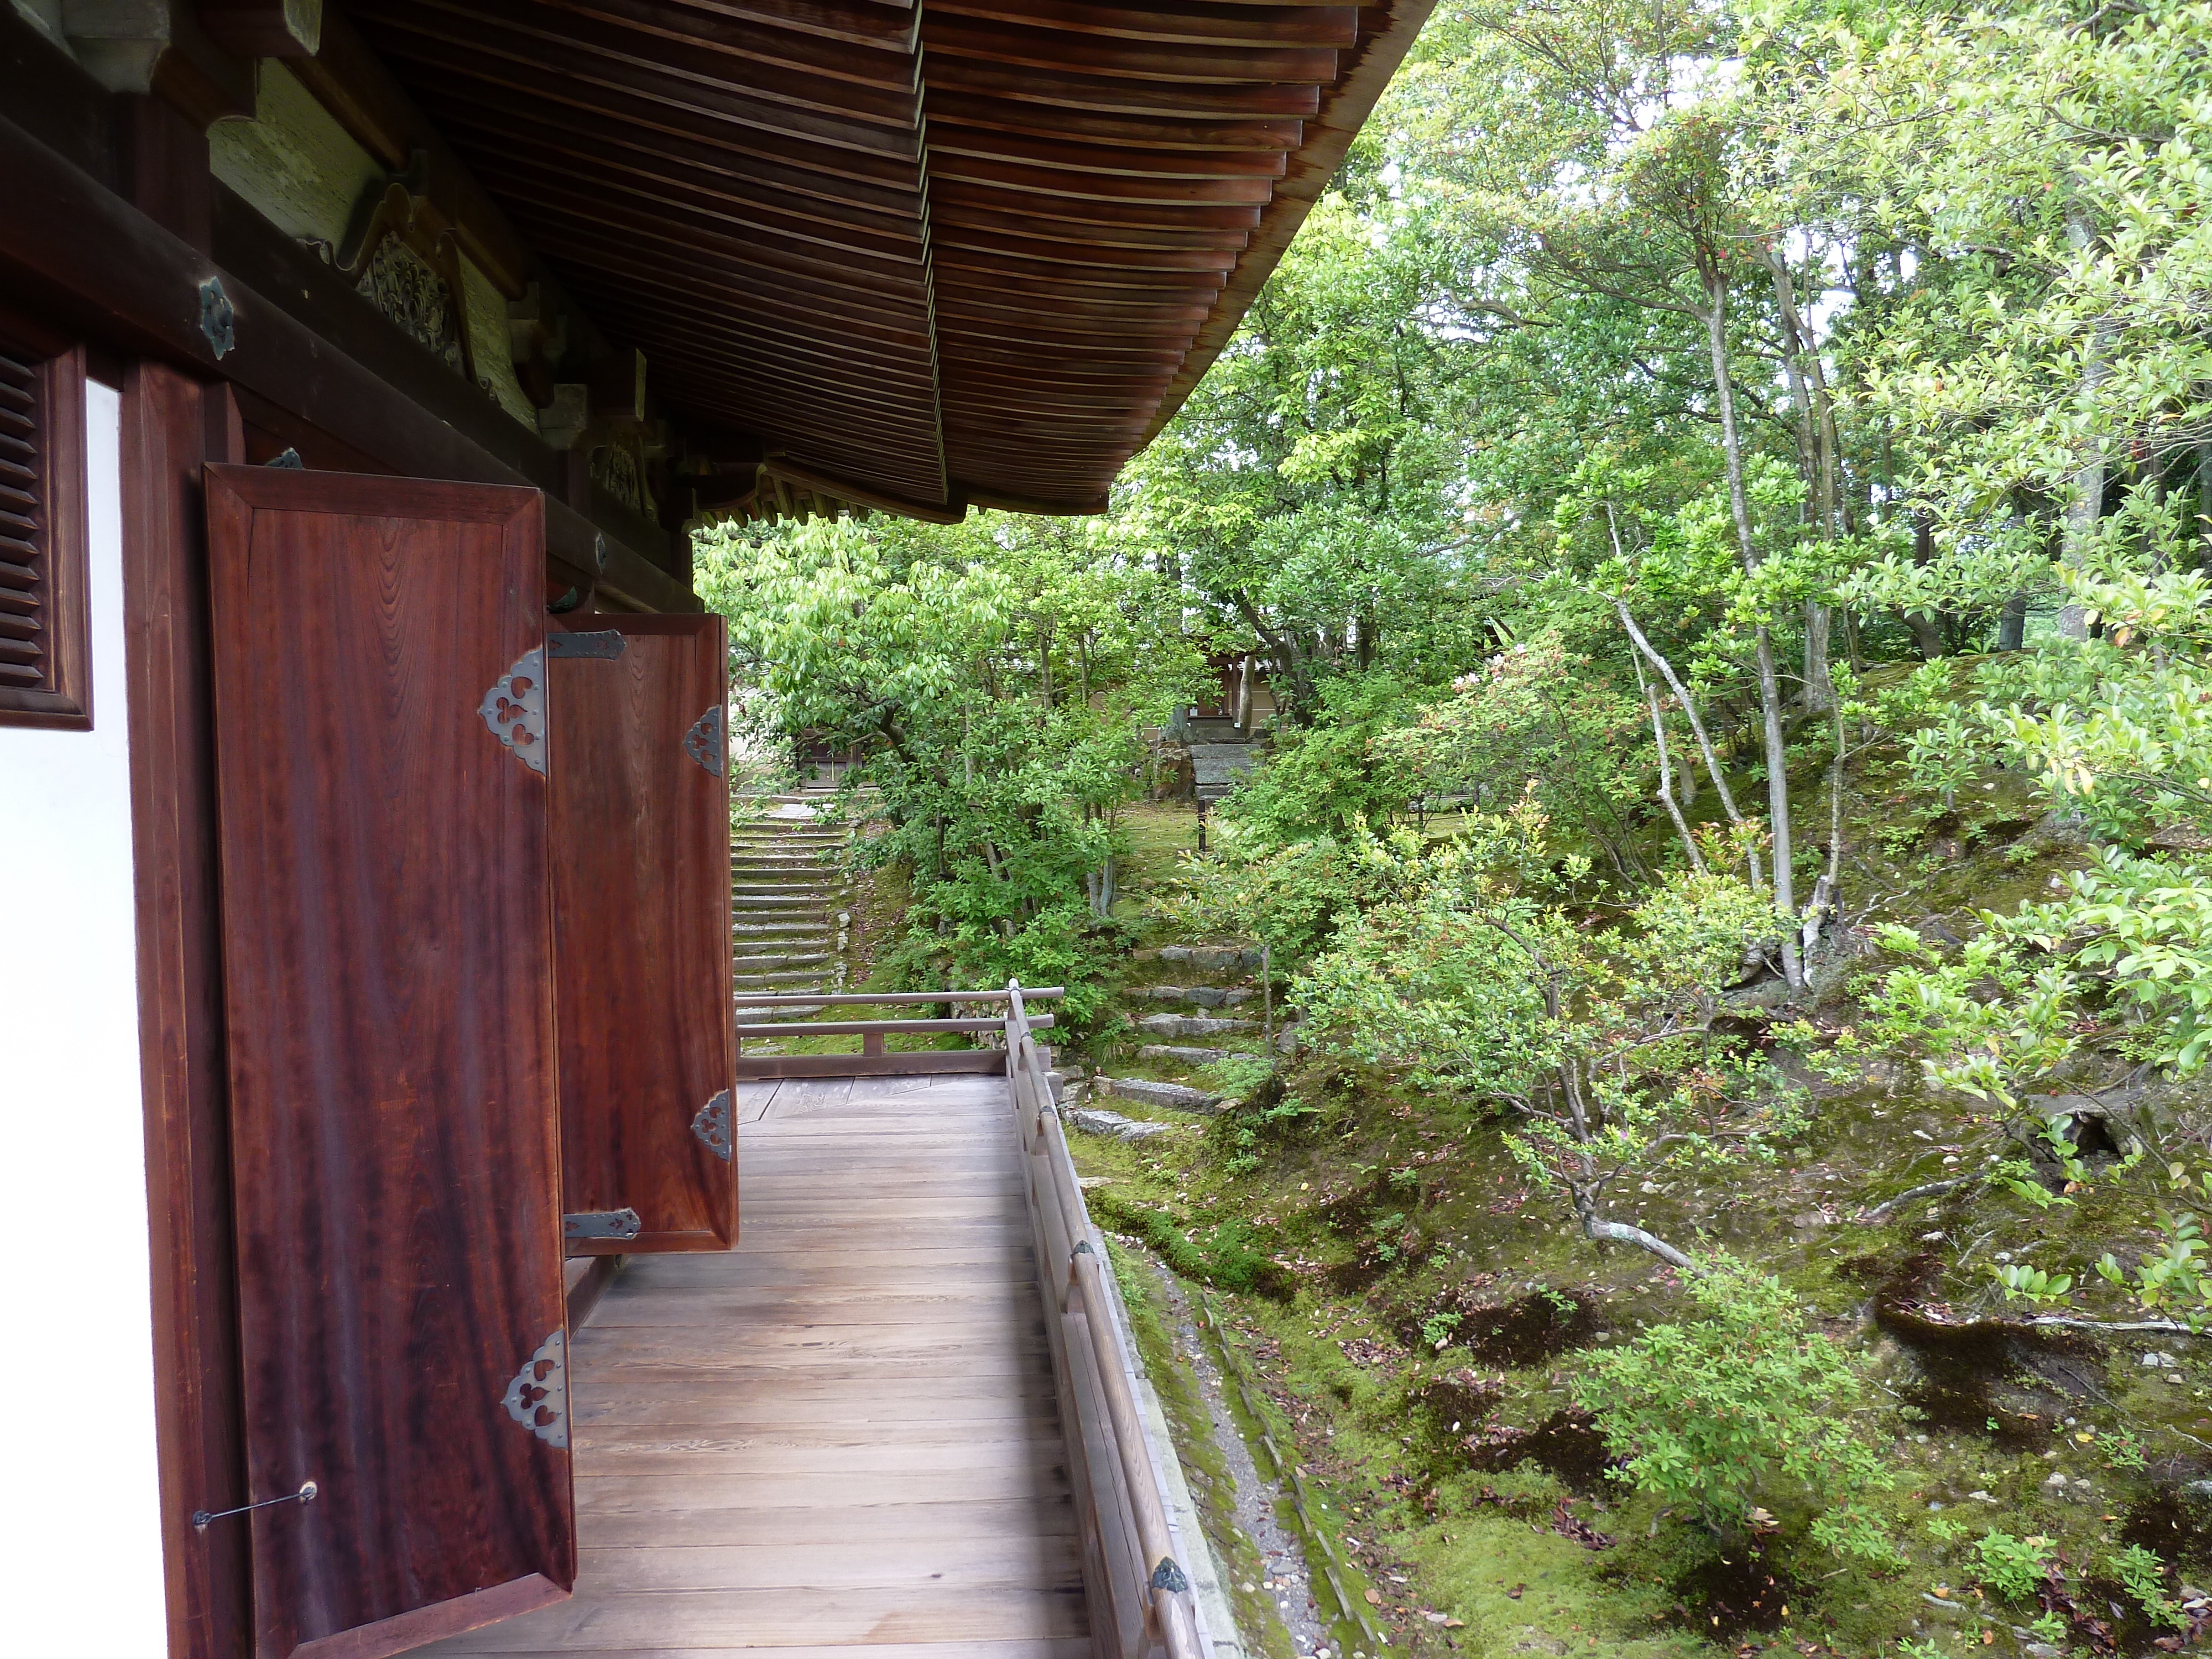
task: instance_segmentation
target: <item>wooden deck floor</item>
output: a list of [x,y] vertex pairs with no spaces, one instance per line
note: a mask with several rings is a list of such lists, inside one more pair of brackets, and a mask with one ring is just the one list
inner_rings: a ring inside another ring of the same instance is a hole
[[740,1099],[741,1243],[730,1254],[635,1257],[574,1339],[571,1382],[581,1568],[571,1601],[420,1650],[438,1656],[607,1654],[672,1659],[757,1648],[806,1659],[863,1648],[871,1659],[1087,1659],[1091,1652],[1072,1505],[1005,1079],[951,1075],[749,1084]]

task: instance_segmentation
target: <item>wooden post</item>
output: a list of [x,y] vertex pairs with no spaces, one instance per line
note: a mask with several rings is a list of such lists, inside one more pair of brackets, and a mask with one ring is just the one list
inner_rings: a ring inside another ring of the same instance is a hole
[[872,1031],[863,1035],[863,1045],[861,1052],[864,1056],[881,1056],[885,1053],[884,1036],[881,1031]]

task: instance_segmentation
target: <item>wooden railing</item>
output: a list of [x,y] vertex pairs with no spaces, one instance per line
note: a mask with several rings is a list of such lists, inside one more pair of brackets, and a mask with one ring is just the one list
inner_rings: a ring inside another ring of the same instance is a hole
[[1029,1172],[1026,1183],[1048,1310],[1048,1327],[1079,1525],[1094,1644],[1100,1659],[1210,1659],[1188,1572],[1176,1551],[1160,1460],[1175,1455],[1171,1448],[1152,1445],[1138,1404],[1136,1365],[1098,1237],[1089,1219],[1034,1031],[1050,1020],[1029,1016],[1026,1000],[1060,993],[1029,991],[1010,982],[1004,1019],[1006,1070]]
[[[1003,1073],[1007,1067],[1007,1054],[997,1047],[886,1054],[884,1038],[892,1034],[1000,1034],[1006,1018],[1000,1015],[942,1018],[760,1021],[737,1024],[736,1075],[740,1079],[849,1076],[906,1073]],[[805,1008],[939,1004],[994,1006],[1012,1003],[1016,990],[981,991],[738,994],[738,1005],[748,1009]],[[748,1040],[800,1039],[858,1035],[863,1039],[860,1054],[745,1054]],[[1066,994],[1061,988],[1046,988],[1018,994],[1030,999],[1056,999]],[[1053,1018],[1041,1015],[1030,1023],[1036,1027],[1051,1027]]]

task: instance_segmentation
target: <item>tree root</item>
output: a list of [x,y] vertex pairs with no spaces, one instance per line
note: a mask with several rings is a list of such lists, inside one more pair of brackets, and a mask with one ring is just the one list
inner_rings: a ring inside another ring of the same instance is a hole
[[1583,1220],[1584,1235],[1591,1239],[1634,1244],[1680,1269],[1694,1273],[1700,1270],[1689,1256],[1663,1240],[1641,1228],[1614,1221],[1589,1218]]
[[1862,1213],[1855,1218],[1856,1224],[1874,1224],[1908,1204],[1924,1199],[1940,1196],[1975,1183],[1984,1178],[1980,1173],[1971,1175],[1914,1187]]

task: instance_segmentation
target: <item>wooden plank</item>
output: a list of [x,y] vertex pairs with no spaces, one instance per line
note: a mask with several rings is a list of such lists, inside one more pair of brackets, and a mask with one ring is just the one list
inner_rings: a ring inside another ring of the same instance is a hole
[[643,1230],[634,1238],[569,1241],[573,1255],[726,1249],[738,1235],[738,1204],[734,1130],[725,1100],[719,1145],[694,1127],[735,1085],[728,930],[726,738],[720,712],[726,694],[726,623],[718,615],[696,617],[593,618],[585,626],[619,644],[618,656],[568,654],[549,640],[549,734],[554,913],[562,1121],[563,1209],[568,1212],[635,1210]]
[[649,1548],[586,1549],[580,1571],[626,1594],[643,1590],[836,1589],[893,1587],[918,1581],[946,1590],[1009,1589],[1036,1586],[1065,1589],[1079,1582],[1079,1565],[1067,1536],[1018,1535],[984,1553],[922,1531],[864,1551],[830,1552],[808,1544],[765,1542],[753,1546],[664,1545]]
[[121,413],[122,540],[141,1057],[151,1249],[153,1360],[163,1383],[154,1396],[170,1642],[173,1659],[214,1659],[247,1650],[252,1618],[247,1535],[234,1528],[195,1532],[188,1519],[196,1510],[229,1507],[246,1489],[242,1386],[237,1338],[228,1087],[222,1036],[220,886],[202,475],[204,461],[243,459],[243,437],[231,399],[161,364],[137,364],[125,380]]
[[870,1644],[881,1640],[966,1642],[1073,1637],[1086,1630],[1080,1589],[927,1593],[902,1585],[894,1589],[864,1588],[830,1590],[695,1591],[677,1594],[598,1596],[588,1592],[564,1607],[549,1609],[523,1626],[499,1626],[437,1652],[489,1655],[525,1651],[548,1640],[584,1638],[599,1651],[650,1643],[657,1645],[738,1641],[747,1647],[782,1647],[795,1642]]
[[880,1547],[919,1536],[948,1541],[971,1540],[982,1547],[1029,1536],[1073,1537],[1073,1511],[1059,1503],[1042,1504],[1033,1494],[1008,1498],[958,1498],[947,1501],[878,1499],[865,1494],[847,1503],[823,1502],[805,1508],[704,1507],[677,1511],[651,1509],[596,1514],[590,1522],[592,1534],[602,1547],[702,1545],[753,1546],[781,1542],[855,1549]]
[[[951,1645],[937,1642],[867,1644],[866,1659],[1097,1659],[1096,1650],[1089,1636],[981,1642],[963,1641]],[[726,1659],[732,1649],[724,1644],[708,1647],[629,1647],[623,1650],[627,1659]],[[825,1646],[808,1645],[779,1645],[774,1659],[854,1659],[850,1645]],[[556,1653],[572,1652],[574,1649],[509,1650],[508,1659],[553,1659]],[[425,1652],[459,1651],[436,1648]]]
[[869,1073],[883,1075],[903,1075],[927,1073],[969,1073],[1001,1074],[1004,1069],[1004,1053],[998,1050],[893,1053],[881,1056],[842,1055],[801,1055],[770,1056],[742,1054],[736,1061],[737,1075],[746,1078],[815,1079],[851,1074],[865,1066]]
[[558,1349],[563,1322],[544,778],[530,765],[526,721],[499,737],[481,711],[496,691],[518,699],[540,690],[544,529],[536,491],[222,465],[207,471],[226,994],[249,1495],[258,1500],[317,1485],[319,1501],[261,1510],[251,1516],[258,1640],[274,1654],[334,1643],[364,1659],[564,1595],[575,1572],[563,1393],[509,1409],[518,1376]]

